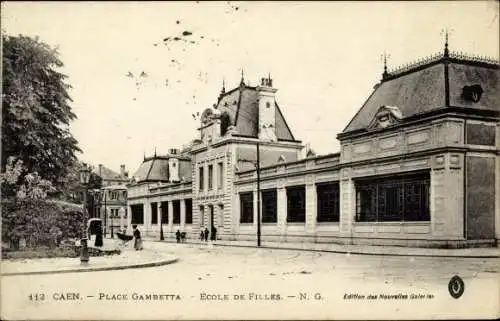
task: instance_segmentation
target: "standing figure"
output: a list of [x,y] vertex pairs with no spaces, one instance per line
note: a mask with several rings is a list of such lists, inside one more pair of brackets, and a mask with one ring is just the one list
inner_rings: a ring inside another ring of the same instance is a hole
[[133,230],[134,228],[133,235],[135,239],[134,242],[134,247],[137,252],[137,250],[141,250],[143,249],[141,235],[139,230],[137,227],[137,225],[133,225]]
[[212,226],[211,239],[213,241],[217,240],[216,239],[217,230],[215,226]]
[[205,242],[208,242],[209,233],[210,233],[207,227],[206,226],[204,233],[204,238]]
[[181,234],[179,230],[177,230],[176,235],[176,239],[177,243],[180,243],[181,238]]
[[200,236],[200,240],[203,241],[204,239],[204,231],[205,230],[201,229]]

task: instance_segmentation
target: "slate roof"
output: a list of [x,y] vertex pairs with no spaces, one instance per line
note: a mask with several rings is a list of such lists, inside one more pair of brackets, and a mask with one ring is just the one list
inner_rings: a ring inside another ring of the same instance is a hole
[[[341,134],[366,130],[375,115],[381,106],[395,106],[400,110],[404,119],[408,117],[444,108],[466,107],[479,110],[484,109],[499,111],[500,105],[500,66],[498,62],[490,60],[482,60],[452,54],[448,56],[442,55],[426,62],[407,67],[403,70],[390,73],[377,85],[372,93]],[[479,102],[475,103],[464,99],[461,94],[464,86],[479,84],[484,91]],[[446,63],[449,69],[446,72]]]
[[119,180],[128,181],[128,178],[124,178],[120,176],[120,174],[116,172],[101,164],[101,166],[94,167],[93,169],[93,173],[97,174],[99,176],[104,180]]
[[[243,83],[238,87],[221,95],[217,104],[217,108],[221,113],[226,112],[230,115],[230,124],[234,126],[238,135],[257,138],[258,126],[257,121],[258,117],[258,92],[256,87],[248,86]],[[296,141],[277,103],[275,103],[276,109],[276,134],[278,141]]]
[[136,182],[145,181],[168,181],[169,176],[168,175],[168,158],[156,156],[151,158],[145,159],[133,176],[133,178]]
[[179,178],[183,181],[191,181],[191,161],[189,157],[185,155],[178,155],[174,156],[170,155],[159,155],[146,158],[132,177],[135,182],[142,182],[146,181],[151,182],[169,182],[169,159],[173,157],[179,159]]

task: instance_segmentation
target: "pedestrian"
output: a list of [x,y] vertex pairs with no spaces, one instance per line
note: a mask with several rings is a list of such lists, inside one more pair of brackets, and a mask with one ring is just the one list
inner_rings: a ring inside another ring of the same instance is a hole
[[200,240],[203,241],[204,239],[204,231],[202,227],[200,234]]
[[177,243],[180,243],[181,238],[181,234],[179,230],[177,230],[176,235],[176,239]]
[[216,239],[217,230],[215,226],[212,226],[211,239],[213,241],[217,240]]
[[209,232],[208,228],[206,226],[204,233],[204,238],[205,242],[208,242]]
[[144,249],[143,248],[142,243],[141,234],[137,226],[138,225],[133,225],[133,230],[134,228],[133,235],[135,239],[134,242],[134,247],[136,251]]

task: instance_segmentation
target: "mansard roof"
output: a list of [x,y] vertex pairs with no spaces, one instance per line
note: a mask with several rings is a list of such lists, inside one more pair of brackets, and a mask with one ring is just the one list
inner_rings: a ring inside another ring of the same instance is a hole
[[376,85],[373,92],[347,126],[339,136],[344,136],[349,133],[360,132],[368,130],[376,114],[382,106],[396,106],[402,115],[402,121],[411,116],[422,115],[435,110],[466,108],[477,112],[489,110],[498,117],[500,106],[500,65],[498,61],[455,53],[448,53],[446,50],[444,54],[439,54],[429,58],[393,71],[384,73],[382,81]]
[[92,172],[99,176],[104,180],[117,180],[128,181],[128,178],[124,177],[123,177],[118,173],[101,164],[98,166],[93,168]]
[[[216,108],[222,113],[226,112],[229,116],[230,120],[230,125],[234,126],[237,135],[257,138],[258,128],[257,119],[258,121],[258,92],[257,87],[248,86],[242,82],[239,87],[233,89],[220,95]],[[275,101],[276,113],[276,134],[278,141],[296,141],[277,103]]]
[[133,176],[133,180],[136,182],[147,181],[168,181],[168,158],[159,156],[155,156],[153,157],[145,159]]

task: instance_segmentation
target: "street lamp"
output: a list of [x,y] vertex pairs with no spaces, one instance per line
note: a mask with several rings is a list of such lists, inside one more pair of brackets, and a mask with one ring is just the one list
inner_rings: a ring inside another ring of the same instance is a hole
[[256,169],[257,177],[257,246],[260,247],[261,245],[261,217],[260,194],[260,144],[258,140],[256,143],[256,160],[242,159],[237,159],[239,160],[237,161],[250,163],[254,165]]
[[88,242],[88,235],[86,223],[88,219],[87,206],[87,193],[88,185],[90,178],[90,170],[88,166],[84,163],[82,167],[79,172],[80,176],[80,182],[84,189],[83,211],[83,224],[82,229],[83,227],[81,242],[81,253],[80,258],[81,264],[88,264],[89,260],[89,254],[87,240]]
[[165,211],[164,207],[164,203],[163,202],[160,206],[160,241],[163,241],[164,239],[164,234],[162,226],[163,224],[163,212]]

